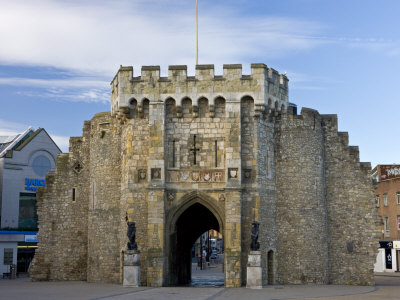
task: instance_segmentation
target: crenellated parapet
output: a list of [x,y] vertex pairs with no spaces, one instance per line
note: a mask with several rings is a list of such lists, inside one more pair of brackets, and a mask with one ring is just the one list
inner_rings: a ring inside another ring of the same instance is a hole
[[264,64],[251,64],[251,74],[247,75],[242,74],[242,64],[223,64],[223,75],[215,75],[214,65],[196,65],[195,76],[187,76],[187,65],[174,65],[168,67],[168,77],[160,77],[160,66],[142,66],[140,76],[134,76],[134,68],[121,66],[111,83],[111,111],[113,115],[117,115],[119,119],[129,118],[129,111],[133,106],[139,112],[143,110],[144,102],[165,102],[170,99],[174,100],[179,115],[182,108],[182,104],[185,99],[190,99],[194,115],[198,112],[199,101],[203,98],[207,100],[211,111],[213,111],[216,99],[222,98],[227,102],[238,102],[245,97],[253,97],[256,111],[286,111],[288,104],[288,78],[283,74],[279,74],[276,70],[269,68]]

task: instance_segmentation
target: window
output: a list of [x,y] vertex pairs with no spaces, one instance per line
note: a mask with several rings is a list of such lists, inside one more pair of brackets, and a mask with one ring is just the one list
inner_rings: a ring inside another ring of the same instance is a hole
[[400,205],[400,191],[398,191],[397,190],[396,195],[397,204]]
[[397,229],[400,230],[400,215],[398,215],[397,218]]
[[383,196],[384,206],[388,206],[388,196],[386,192],[384,195],[383,193]]
[[5,265],[9,265],[13,264],[13,248],[4,248],[3,263]]
[[389,220],[388,216],[385,216],[384,219],[384,225],[385,235],[386,237],[390,236],[389,224]]
[[20,193],[19,204],[19,222],[18,226],[24,228],[36,229],[37,228],[38,220],[36,209],[36,195],[33,193]]
[[76,198],[76,190],[74,187],[72,190],[72,201],[75,202]]
[[375,196],[376,203],[376,207],[380,207],[380,196],[378,195]]
[[38,155],[33,161],[33,162],[32,166],[35,173],[37,175],[41,177],[45,177],[47,172],[51,169],[51,164],[50,160],[46,157],[42,155]]

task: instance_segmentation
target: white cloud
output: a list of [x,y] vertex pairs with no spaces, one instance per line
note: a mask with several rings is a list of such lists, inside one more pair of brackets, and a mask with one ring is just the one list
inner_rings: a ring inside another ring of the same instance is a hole
[[62,136],[50,134],[50,135],[53,140],[62,151],[63,152],[68,152],[69,150],[69,137]]
[[27,125],[15,122],[11,122],[0,119],[0,136],[12,136],[21,133],[29,128],[29,126]]
[[48,88],[54,87],[55,88],[77,88],[100,87],[105,87],[103,86],[109,87],[109,82],[105,81],[95,80],[90,80],[83,78],[78,77],[71,79],[35,79],[31,78],[11,77],[0,77],[0,85],[23,86],[33,87]]
[[109,82],[105,81],[91,79],[83,77],[76,77],[68,79],[36,79],[30,78],[10,77],[0,78],[0,85],[6,85],[18,87],[17,94],[23,95],[29,97],[37,97],[64,100],[74,102],[95,102],[108,103],[110,98],[110,91]]
[[[183,64],[194,65],[195,49],[194,6],[188,2],[176,1],[70,1],[32,0],[30,1],[2,1],[0,13],[0,39],[2,43],[0,50],[0,62],[7,64],[20,64],[52,66],[89,72],[107,73],[107,77],[115,73],[120,64],[137,66],[152,64],[158,64],[165,67],[169,64]],[[199,32],[200,47],[199,59],[201,63],[213,63],[217,64],[243,62],[247,57],[261,53],[267,53],[269,57],[283,55],[291,50],[308,49],[322,43],[317,39],[310,38],[321,30],[320,24],[287,18],[267,17],[244,17],[233,9],[215,7],[201,13]]]

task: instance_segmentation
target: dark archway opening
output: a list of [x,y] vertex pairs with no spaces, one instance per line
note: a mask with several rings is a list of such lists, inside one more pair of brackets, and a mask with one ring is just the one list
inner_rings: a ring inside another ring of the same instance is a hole
[[171,267],[170,282],[171,284],[186,285],[191,283],[192,277],[192,264],[193,260],[192,255],[192,248],[197,239],[205,232],[212,229],[221,232],[220,226],[218,220],[210,210],[200,203],[195,203],[185,210],[176,221],[175,231],[171,236],[171,250],[170,255]]

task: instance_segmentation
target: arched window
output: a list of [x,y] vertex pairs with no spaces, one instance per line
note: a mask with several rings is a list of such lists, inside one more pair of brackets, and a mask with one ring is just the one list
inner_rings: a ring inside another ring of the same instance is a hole
[[166,118],[170,118],[168,119],[175,118],[176,116],[176,103],[174,99],[172,98],[168,98],[166,101]]
[[205,98],[201,98],[199,101],[199,106],[198,104],[199,112],[199,116],[200,118],[204,118],[207,117],[209,110],[208,100]]
[[47,172],[51,169],[51,163],[49,159],[45,156],[43,155],[39,155],[33,159],[32,167],[36,175],[40,177],[45,177]]
[[142,107],[143,111],[143,118],[145,119],[149,119],[149,101],[148,99],[144,99],[143,102],[143,109]]
[[220,118],[224,118],[225,116],[225,99],[221,97],[217,97],[219,98],[215,99],[215,105],[214,109],[215,113],[214,116]]
[[138,110],[137,104],[137,100],[135,99],[131,99],[129,102],[130,114],[130,118],[137,118]]
[[182,100],[182,113],[184,118],[191,118],[192,116],[192,103],[191,99],[187,98],[186,98]]

